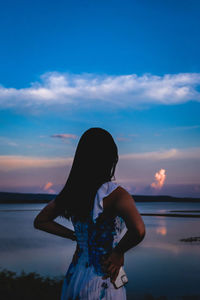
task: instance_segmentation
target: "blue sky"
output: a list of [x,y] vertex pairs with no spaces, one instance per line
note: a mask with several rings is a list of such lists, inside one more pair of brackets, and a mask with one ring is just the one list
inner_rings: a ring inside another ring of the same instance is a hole
[[200,105],[200,63],[199,59],[200,47],[200,36],[199,1],[101,1],[8,1],[1,4],[0,15],[0,120],[1,124],[0,131],[0,191],[58,192],[66,180],[78,141],[83,132],[90,127],[103,127],[112,134],[119,148],[120,160],[116,173],[116,180],[134,194],[165,194],[181,196],[200,196],[200,123],[199,119]]

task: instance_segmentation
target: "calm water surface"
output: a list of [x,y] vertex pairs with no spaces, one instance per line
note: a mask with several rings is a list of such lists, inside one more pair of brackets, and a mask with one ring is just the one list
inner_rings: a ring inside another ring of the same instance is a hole
[[[127,273],[130,282],[126,285],[127,295],[136,295],[151,294],[155,296],[165,295],[169,299],[178,299],[177,296],[184,295],[200,295],[200,242],[192,242],[188,243],[179,241],[181,238],[185,238],[193,236],[200,236],[200,219],[196,218],[162,217],[160,216],[142,216],[146,227],[146,235],[144,240],[140,244],[128,251],[125,255],[125,263],[124,267]],[[46,204],[0,204],[0,267],[15,271],[19,273],[23,270],[27,272],[36,272],[42,275],[55,276],[65,275],[76,247],[76,242],[38,230],[33,227],[33,221],[39,210],[43,208]],[[172,203],[168,202],[158,203],[148,202],[150,203],[135,203],[140,213],[169,213],[170,210],[200,210],[200,203]],[[73,229],[72,223],[57,217],[56,221],[61,224]]]

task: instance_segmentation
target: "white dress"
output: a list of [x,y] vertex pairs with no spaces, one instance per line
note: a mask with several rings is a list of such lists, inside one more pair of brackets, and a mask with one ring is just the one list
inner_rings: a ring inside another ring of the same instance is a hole
[[103,213],[103,198],[109,195],[112,191],[119,186],[115,182],[110,181],[103,184],[98,190],[95,197],[93,210],[91,213],[91,218],[84,222],[76,221],[74,217],[72,217],[72,221],[77,239],[77,247],[63,281],[61,296],[61,300],[126,300],[126,285],[116,289],[110,280],[110,277],[103,280],[102,278],[105,273],[101,270],[101,260],[103,256],[107,254],[112,250],[122,237],[121,234],[122,230],[126,228],[124,220],[118,216],[114,218],[110,217],[104,217],[103,221],[101,217]]

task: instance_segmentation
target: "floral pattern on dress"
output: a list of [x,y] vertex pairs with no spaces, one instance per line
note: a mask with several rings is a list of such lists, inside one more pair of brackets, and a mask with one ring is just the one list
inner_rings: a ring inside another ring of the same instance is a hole
[[103,282],[101,286],[100,297],[100,299],[103,299],[105,296],[106,288],[107,290],[108,286],[106,282]]
[[74,273],[74,269],[77,264],[79,259],[83,252],[83,249],[79,247],[78,243],[76,249],[76,250],[73,256],[72,261],[70,265],[67,273],[65,277],[66,277],[67,282],[69,285],[72,276]]
[[[107,258],[109,254],[118,241],[114,238],[120,231],[121,225],[120,218],[108,216],[110,217],[106,217],[102,211],[98,216],[94,222],[92,219],[91,213],[87,221],[83,222],[78,220],[74,217],[72,217],[72,221],[76,231],[81,232],[88,232],[88,261],[85,262],[85,267],[93,266],[95,271],[97,275],[102,276],[106,274],[102,269],[102,265],[103,259]],[[83,251],[78,245],[72,261],[75,266]]]
[[105,275],[105,273],[102,269],[102,260],[112,251],[113,243],[115,232],[115,218],[107,218],[103,220],[103,213],[102,213],[97,217],[96,222],[91,221],[89,226],[88,229],[88,244],[89,260],[89,264],[94,266],[94,267],[96,274],[101,275]]

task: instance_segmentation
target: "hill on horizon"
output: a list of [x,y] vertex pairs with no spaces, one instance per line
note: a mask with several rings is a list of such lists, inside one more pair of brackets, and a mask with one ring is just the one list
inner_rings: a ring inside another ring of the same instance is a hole
[[[9,203],[39,203],[47,203],[56,197],[56,194],[34,193],[24,193],[4,192],[0,192],[0,203],[4,204]],[[200,198],[184,197],[176,197],[165,195],[132,195],[135,201],[138,202],[200,202]]]

